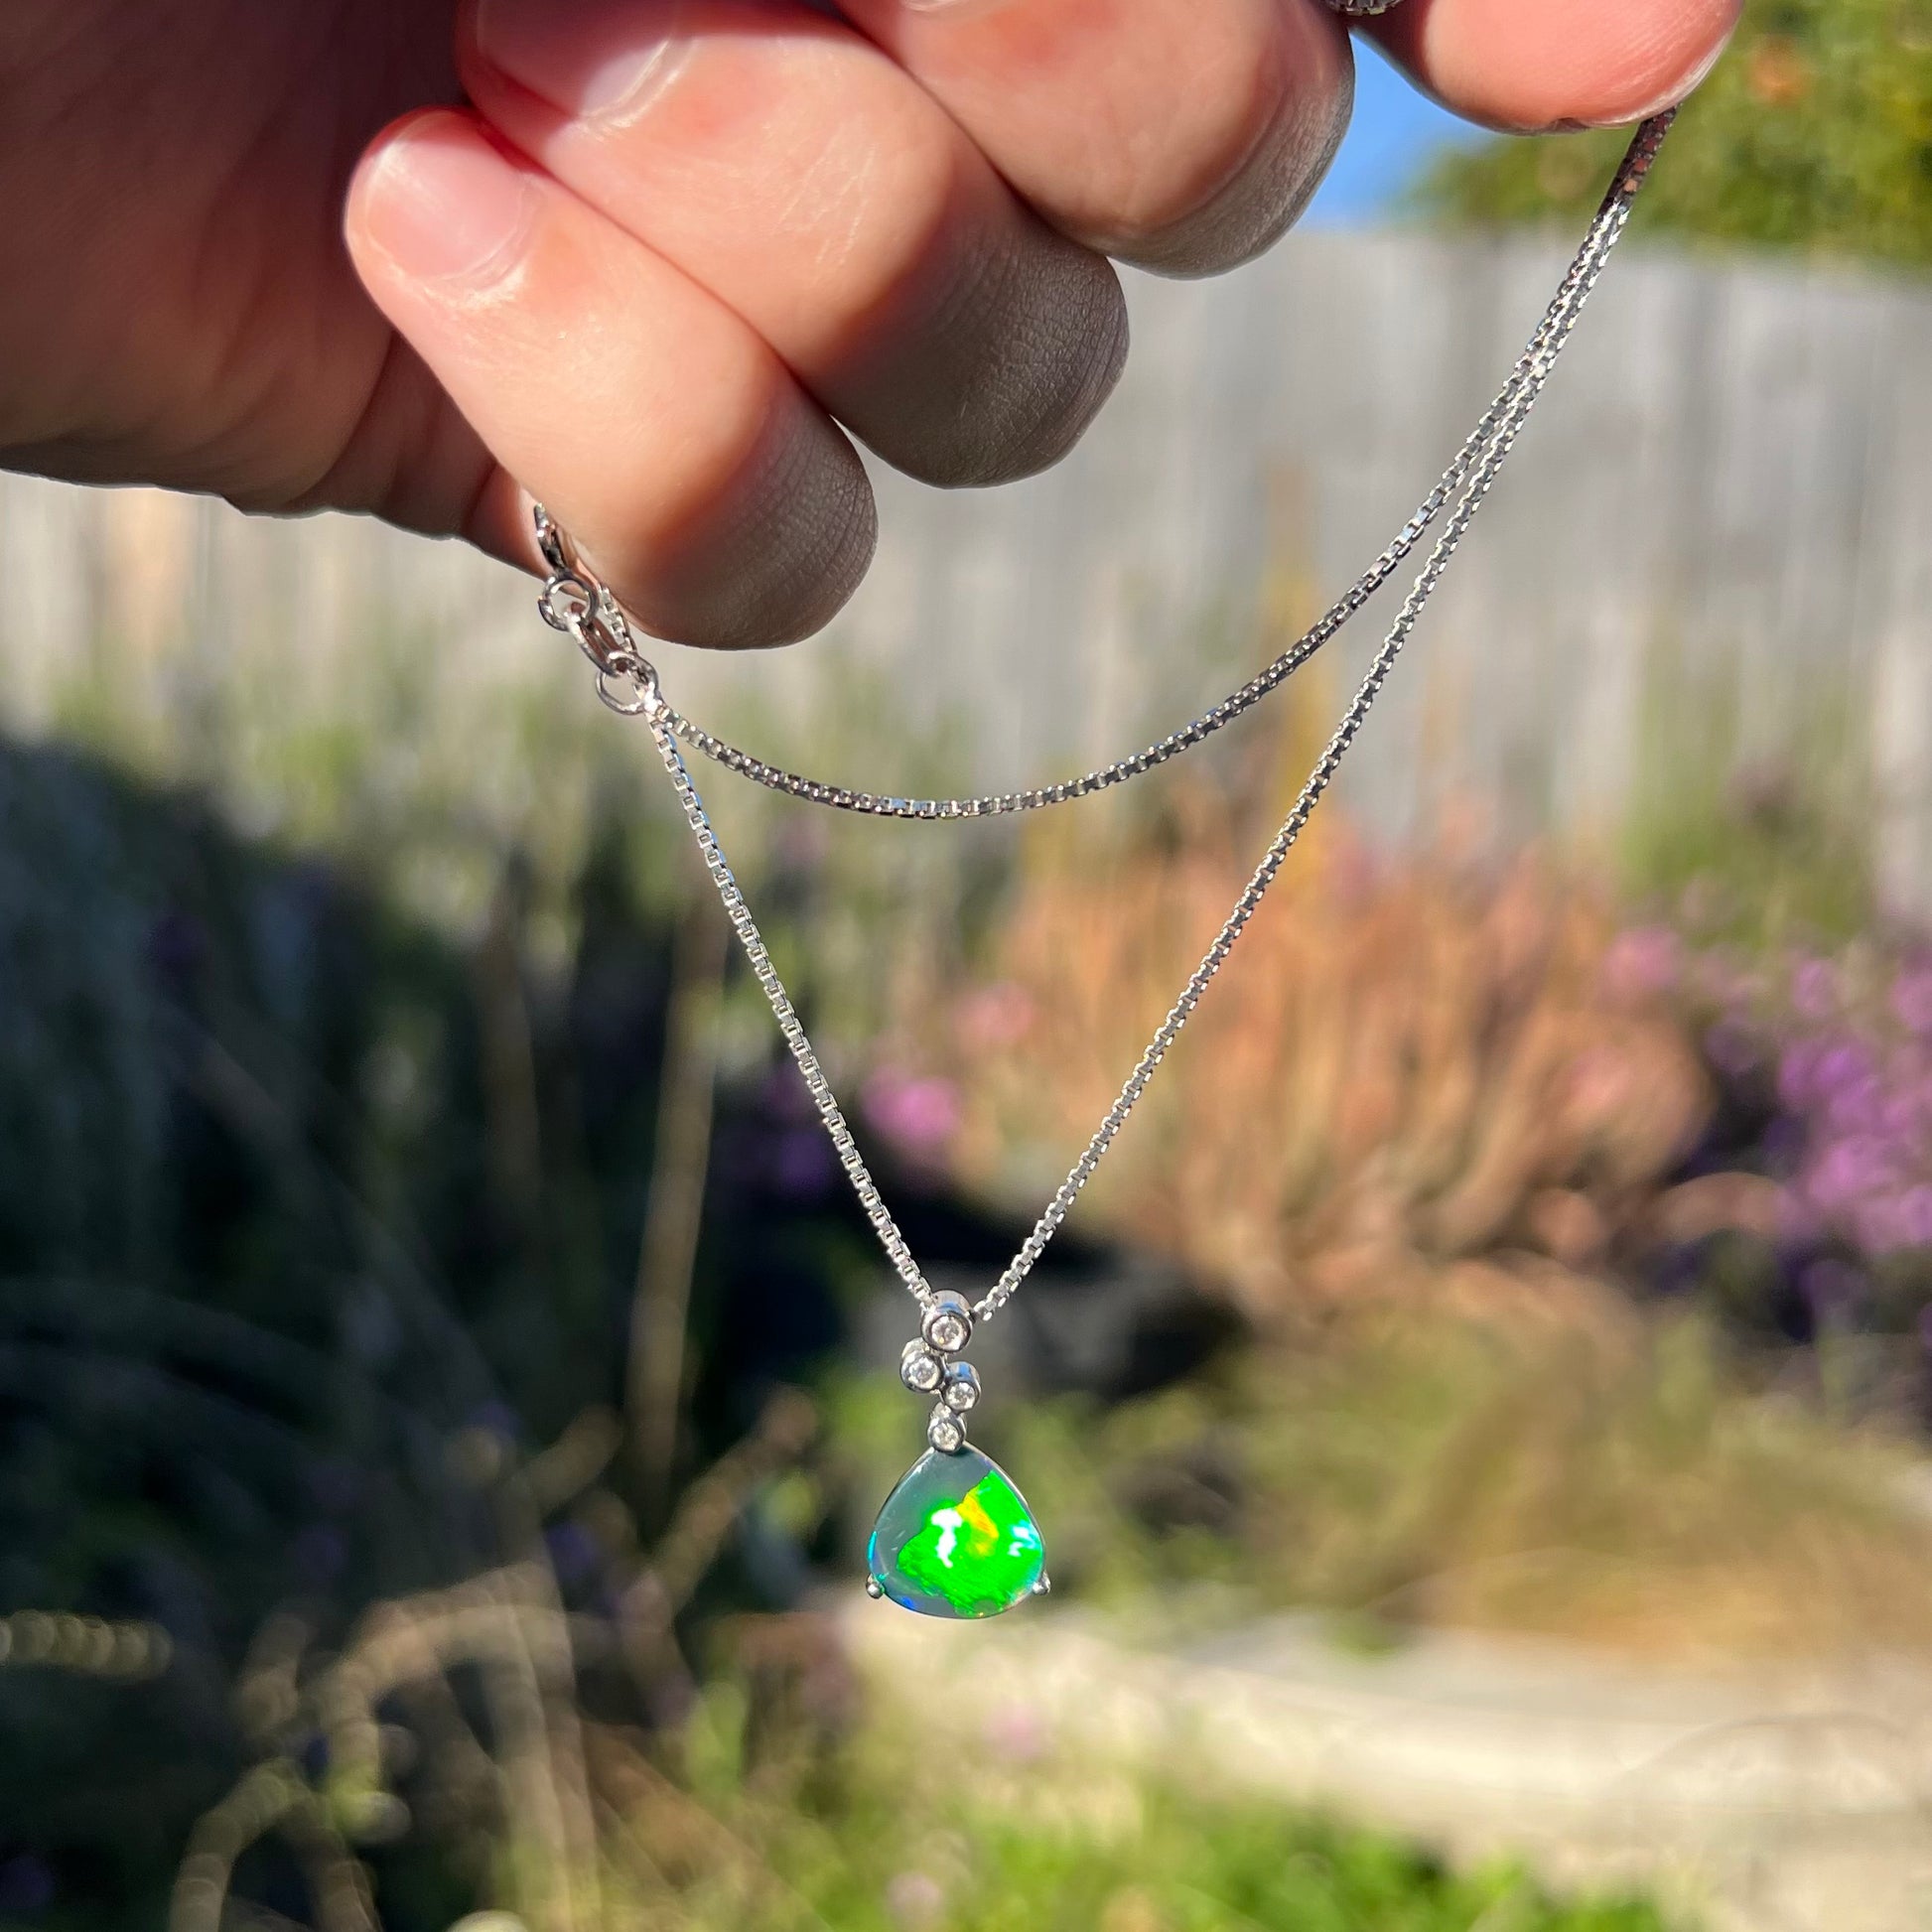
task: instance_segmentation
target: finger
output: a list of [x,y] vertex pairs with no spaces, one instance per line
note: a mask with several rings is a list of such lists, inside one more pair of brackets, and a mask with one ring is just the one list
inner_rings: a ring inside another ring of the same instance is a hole
[[1064,454],[1104,400],[1125,358],[1125,306],[1111,267],[1033,217],[940,107],[860,35],[789,0],[473,0],[460,27],[463,71],[473,101],[517,145],[601,210],[713,292],[766,339],[821,402],[891,462],[930,482],[982,484],[1032,473]]
[[1345,126],[1353,78],[1346,34],[1315,0],[843,0],[844,9],[944,104],[1020,194],[1065,232],[1105,252],[1170,273],[1203,273],[1225,268],[1265,248],[1293,220],[1324,171]]
[[[875,525],[871,494],[856,454],[742,318],[524,161],[507,153],[470,114],[434,109],[393,127],[364,157],[351,192],[346,230],[355,263],[372,297],[414,347],[505,470],[551,505],[625,604],[652,632],[714,646],[785,642],[819,627],[848,596],[869,561]],[[485,488],[478,514],[501,543],[509,493],[500,478]]]
[[1364,27],[1424,86],[1458,113],[1498,129],[1516,131],[1619,124],[1642,119],[1682,100],[1715,65],[1736,21],[1740,0],[1409,0]]

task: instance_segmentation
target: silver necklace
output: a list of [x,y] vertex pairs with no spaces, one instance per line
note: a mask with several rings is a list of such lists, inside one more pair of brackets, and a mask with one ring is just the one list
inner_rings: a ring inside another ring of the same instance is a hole
[[[1130,757],[1046,786],[1009,794],[917,799],[853,790],[775,766],[702,729],[670,706],[618,602],[540,505],[534,510],[539,545],[549,572],[538,602],[544,621],[573,637],[596,669],[598,694],[613,711],[642,720],[665,767],[707,870],[861,1206],[895,1271],[921,1308],[920,1333],[905,1346],[899,1369],[905,1387],[930,1401],[925,1450],[884,1503],[868,1547],[868,1592],[941,1618],[990,1616],[1048,1588],[1042,1541],[1030,1509],[1009,1476],[967,1441],[967,1418],[980,1399],[979,1376],[962,1357],[976,1327],[1001,1311],[1034,1269],[1251,919],[1332,778],[1527,421],[1627,220],[1674,116],[1671,109],[1639,127],[1579,252],[1508,380],[1443,477],[1392,543],[1313,626],[1261,672],[1199,717]],[[1138,777],[1201,743],[1260,702],[1318,651],[1390,578],[1440,519],[1443,527],[1331,738],[1223,925],[1153,1036],[1104,1118],[1003,1274],[978,1302],[931,1288],[880,1192],[724,855],[682,753],[684,747],[760,785],[808,803],[875,816],[937,820],[1028,812],[1089,795]],[[1383,5],[1357,0],[1342,11],[1381,11]]]

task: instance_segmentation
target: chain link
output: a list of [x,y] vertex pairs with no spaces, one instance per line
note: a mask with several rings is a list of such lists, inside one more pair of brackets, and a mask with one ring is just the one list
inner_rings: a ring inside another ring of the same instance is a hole
[[1265,697],[1332,636],[1390,577],[1447,508],[1448,519],[1328,743],[1234,907],[1123,1085],[1107,1114],[998,1282],[972,1311],[983,1321],[1006,1306],[1040,1258],[1253,916],[1339,767],[1449,562],[1504,465],[1616,242],[1676,113],[1673,109],[1641,125],[1561,288],[1504,388],[1423,505],[1385,552],[1313,628],[1251,681],[1193,723],[1133,757],[1052,786],[1020,793],[930,800],[885,797],[820,783],[765,763],[702,731],[671,709],[613,596],[579,561],[569,540],[540,505],[535,512],[538,543],[550,572],[538,602],[545,621],[573,637],[597,669],[599,696],[616,711],[644,718],[711,878],[866,1216],[902,1283],[930,1309],[934,1294],[881,1195],[720,847],[680,749],[681,741],[734,771],[808,802],[894,817],[950,818],[1036,809],[1123,782],[1198,744]]
[[813,1101],[861,1206],[900,1280],[924,1307],[933,1307],[935,1297],[877,1186],[830,1084],[726,859],[669,726],[667,709],[653,690],[642,711],[708,873]]
[[1609,195],[1531,340],[1502,388],[1436,485],[1390,544],[1315,623],[1259,673],[1195,719],[1131,756],[1045,786],[1007,793],[938,798],[914,798],[861,790],[794,772],[717,737],[673,709],[667,713],[672,729],[688,749],[766,788],[814,804],[871,816],[928,820],[1013,814],[1044,808],[1086,796],[1138,777],[1204,742],[1261,702],[1312,657],[1387,584],[1465,483],[1498,436],[1515,433],[1531,413],[1608,257],[1673,115],[1664,114],[1644,124],[1624,160]]

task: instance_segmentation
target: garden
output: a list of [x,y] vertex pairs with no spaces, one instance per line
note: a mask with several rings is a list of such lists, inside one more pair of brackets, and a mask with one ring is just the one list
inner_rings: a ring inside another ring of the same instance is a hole
[[[478,693],[405,630],[358,641],[318,699],[197,655],[193,637],[105,637],[0,754],[0,1922],[23,1932],[1689,1932],[1707,1902],[1638,1865],[1582,1868],[1434,1834],[1319,1788],[1270,1786],[1213,1732],[1135,1750],[1029,1693],[1015,1659],[1071,1631],[1124,1678],[1287,1627],[1343,1670],[1466,1640],[1644,1674],[1932,1669],[1932,934],[1885,900],[1868,847],[1869,776],[1807,745],[1754,760],[1656,653],[1640,773],[1621,818],[1587,838],[1503,836],[1475,796],[1393,844],[1343,799],[1316,822],[1027,1296],[984,1334],[982,1441],[1023,1485],[1050,1545],[1053,1597],[980,1676],[870,1639],[862,1554],[873,1511],[917,1449],[919,1411],[894,1373],[910,1321],[635,737],[567,678]],[[984,1292],[1106,1108],[1318,750],[1322,705],[1294,693],[1151,792],[938,843],[740,799],[722,808],[736,863],[908,1237],[938,1285]],[[1799,184],[1740,237],[1924,263],[1923,198],[1897,206],[1894,121],[1876,117],[1844,170],[1809,165],[1887,41],[1887,8],[1767,5],[1684,127],[1683,187],[1658,190],[1664,224],[1735,240],[1737,173]],[[1448,160],[1422,193],[1457,220],[1569,215],[1579,142]],[[1932,40],[1914,39],[1885,83],[1900,126],[1923,110]],[[1772,150],[1737,151],[1746,107]]]

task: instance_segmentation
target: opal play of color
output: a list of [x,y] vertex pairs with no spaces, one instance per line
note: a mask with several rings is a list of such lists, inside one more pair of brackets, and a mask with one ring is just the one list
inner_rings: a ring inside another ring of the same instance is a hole
[[1042,1580],[1044,1559],[1041,1538],[1025,1500],[1002,1469],[977,1449],[967,1448],[951,1455],[928,1449],[889,1495],[876,1521],[868,1551],[869,1573],[886,1595],[908,1610],[940,1618],[971,1619],[999,1614],[1034,1592]]

